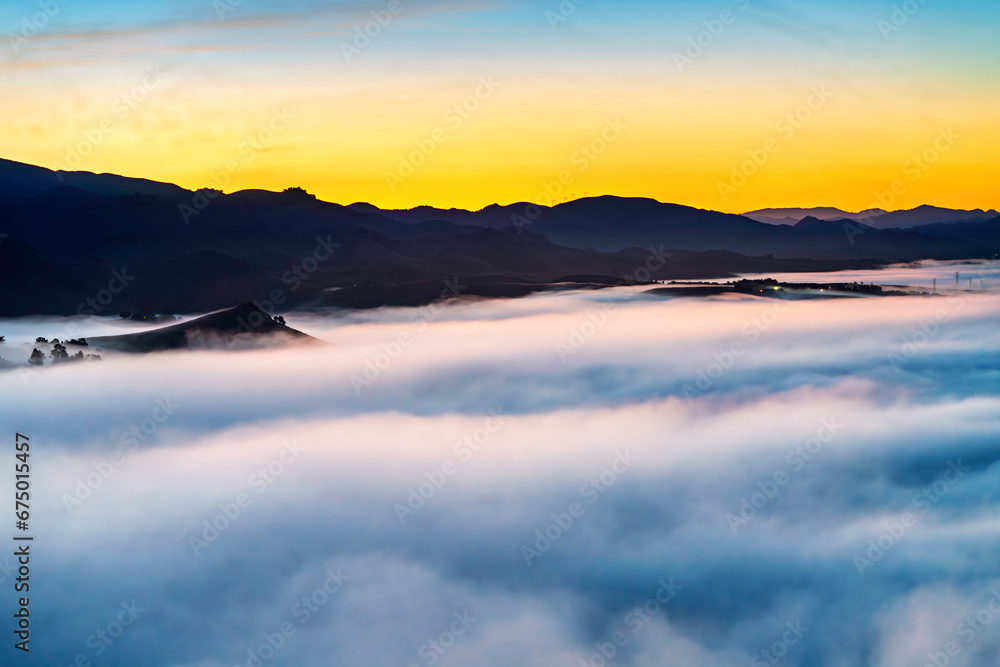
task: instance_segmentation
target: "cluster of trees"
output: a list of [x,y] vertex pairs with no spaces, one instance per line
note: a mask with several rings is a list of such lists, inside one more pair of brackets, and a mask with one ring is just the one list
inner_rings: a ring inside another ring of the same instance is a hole
[[[101,356],[96,354],[86,354],[82,351],[78,351],[74,354],[70,355],[66,347],[61,344],[55,344],[49,355],[53,363],[58,363],[66,361],[102,361]],[[29,364],[36,366],[40,366],[44,364],[45,356],[40,350],[34,348],[29,358]]]
[[297,198],[315,200],[316,196],[309,193],[304,189],[300,187],[290,187],[283,190],[283,194],[291,195]]
[[[70,339],[65,341],[65,345],[72,345],[82,347],[89,347],[89,345],[84,337],[79,339]],[[49,344],[51,342],[42,337],[37,337],[35,343]],[[62,344],[58,338],[52,338],[51,344],[56,345]]]
[[[51,342],[42,336],[35,339],[35,344],[51,344],[52,348],[48,355],[54,364],[65,361],[100,361],[102,356],[95,354],[85,354],[81,349],[74,354],[70,355],[67,345],[78,347],[89,348],[89,343],[83,338],[66,340],[65,344],[55,337]],[[34,347],[28,361],[29,365],[38,366],[43,365],[46,358],[45,353]],[[12,363],[0,356],[0,368],[7,368],[14,367]],[[6,342],[4,336],[0,336],[0,345]]]
[[[52,349],[49,353],[49,357],[55,365],[64,361],[101,361],[101,354],[84,354],[82,350],[77,350],[76,354],[72,354],[66,349],[66,345],[72,345],[78,347],[91,347],[87,343],[87,338],[67,340],[64,345],[57,337],[51,340]],[[31,351],[31,355],[27,362],[33,366],[40,366],[45,363],[45,353],[36,347]],[[51,343],[40,336],[35,339],[35,343]]]

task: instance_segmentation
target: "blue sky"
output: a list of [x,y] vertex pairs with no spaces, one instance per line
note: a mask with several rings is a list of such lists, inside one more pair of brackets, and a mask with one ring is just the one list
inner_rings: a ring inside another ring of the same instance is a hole
[[[308,122],[294,141],[297,157],[272,155],[238,178],[240,187],[284,187],[277,175],[290,174],[323,196],[396,205],[430,203],[472,206],[531,198],[577,143],[610,117],[628,116],[641,127],[580,186],[581,191],[638,195],[731,210],[822,203],[857,209],[870,205],[873,191],[886,188],[912,151],[922,151],[941,127],[960,126],[970,138],[909,194],[907,204],[931,203],[969,208],[997,206],[998,194],[987,173],[998,165],[994,115],[1000,52],[995,36],[1000,6],[975,0],[891,2],[782,2],[763,0],[583,2],[475,0],[411,1],[356,54],[347,58],[358,31],[390,2],[292,2],[179,0],[175,2],[16,0],[0,7],[0,23],[11,36],[0,54],[0,87],[17,100],[17,114],[0,125],[11,140],[6,157],[53,167],[110,103],[153,66],[172,72],[174,82],[127,122],[131,130],[93,152],[87,169],[124,172],[199,186],[242,131],[281,103],[297,105]],[[401,192],[387,189],[385,173],[481,75],[499,76],[507,84],[441,156]],[[777,119],[796,109],[813,85],[833,85],[841,94],[764,174],[732,200],[720,199],[718,185],[743,154],[767,138]],[[331,164],[355,164],[353,172],[322,178],[316,171]],[[203,128],[225,124],[246,113],[231,131],[204,137]],[[680,67],[677,56],[686,52],[694,58]]]

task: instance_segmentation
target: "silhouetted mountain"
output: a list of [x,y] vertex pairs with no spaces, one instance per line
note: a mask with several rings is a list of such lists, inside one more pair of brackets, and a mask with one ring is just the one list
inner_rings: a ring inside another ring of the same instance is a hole
[[186,191],[178,186],[144,179],[132,178],[109,174],[98,174],[83,172],[54,171],[0,158],[0,193],[36,194],[62,186],[66,186],[109,197],[116,197],[135,194],[159,196],[182,196]]
[[935,225],[917,230],[882,230],[852,221],[808,218],[793,225],[770,225],[744,217],[637,198],[595,197],[547,207],[528,204],[494,205],[475,211],[421,207],[407,211],[383,211],[366,203],[345,206],[321,201],[299,189],[277,192],[250,190],[227,194],[209,190],[193,192],[168,184],[104,174],[57,172],[0,160],[0,235],[0,274],[8,288],[0,297],[0,315],[141,312],[206,312],[248,301],[269,302],[272,309],[331,304],[350,295],[330,296],[330,288],[379,287],[398,292],[388,302],[445,278],[458,278],[480,293],[517,293],[570,276],[595,276],[606,281],[730,277],[738,273],[836,270],[927,258],[947,259],[989,256],[1000,251],[994,223]]
[[441,221],[464,226],[484,226],[500,229],[510,226],[510,220],[502,220],[502,224],[490,224],[494,222],[479,212],[474,212],[462,209],[443,209],[427,206],[421,206],[411,209],[379,209],[371,204],[363,203],[355,203],[347,207],[355,211],[376,214],[389,219],[409,224],[414,224],[432,221]]
[[822,220],[840,220],[844,219],[867,222],[871,219],[885,214],[887,211],[880,209],[870,209],[856,213],[849,212],[833,207],[817,207],[813,208],[770,208],[753,211],[743,214],[746,217],[769,224],[786,225],[793,225],[807,217],[812,217]]
[[985,211],[981,209],[973,210],[957,210],[924,205],[911,210],[894,211],[865,222],[878,228],[911,228],[938,223],[982,222],[1000,215],[996,210]]
[[992,248],[994,253],[1000,252],[1000,217],[996,217],[984,222],[946,223],[940,223],[919,227],[912,230],[928,236],[938,236],[961,239],[979,244],[985,248]]
[[[776,225],[759,222],[748,217],[703,210],[641,198],[622,198],[606,196],[578,200],[550,207],[521,204],[487,207],[479,212],[450,213],[451,220],[493,228],[511,225],[543,235],[554,243],[568,247],[613,252],[632,247],[663,247],[696,251],[727,250],[747,255],[773,255],[780,258],[845,259],[881,258],[887,261],[901,261],[924,258],[948,258],[981,256],[986,250],[965,240],[900,235],[899,231],[878,229],[868,224],[837,218],[828,225]],[[433,209],[414,209],[404,214],[394,213],[412,222],[425,221],[426,217],[441,212]],[[865,229],[864,235],[857,234],[858,229]],[[844,228],[849,222],[853,229]],[[837,209],[823,209],[831,213]]]
[[65,259],[58,256],[42,252],[27,242],[14,238],[0,238],[0,314],[7,316],[22,316],[36,314],[75,314],[86,297],[93,292],[73,275],[68,268],[61,266]]
[[769,209],[749,212],[743,215],[752,219],[769,224],[784,225],[793,225],[806,217],[813,217],[822,220],[851,220],[863,223],[877,229],[904,229],[937,223],[966,222],[981,222],[997,216],[998,211],[970,210],[957,210],[924,205],[911,210],[901,210],[890,212],[880,209],[871,209],[857,213],[849,213],[833,207]]

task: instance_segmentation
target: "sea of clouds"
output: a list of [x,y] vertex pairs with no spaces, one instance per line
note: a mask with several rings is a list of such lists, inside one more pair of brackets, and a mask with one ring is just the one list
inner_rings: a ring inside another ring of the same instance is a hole
[[[208,351],[137,356],[107,355],[103,362],[0,372],[0,420],[7,440],[0,488],[12,496],[14,431],[30,435],[33,448],[32,652],[26,661],[4,640],[2,664],[215,667],[280,665],[625,667],[767,665],[993,667],[1000,654],[1000,300],[990,273],[981,290],[935,296],[791,301],[745,297],[655,299],[637,289],[550,293],[519,300],[456,302],[444,306],[329,315],[287,314],[287,322],[327,344],[249,352]],[[0,322],[9,344],[60,334],[66,323],[50,320]],[[0,556],[3,613],[14,609],[13,557]],[[77,335],[108,332],[108,322],[81,322]],[[954,268],[935,264],[926,270],[947,277]]]

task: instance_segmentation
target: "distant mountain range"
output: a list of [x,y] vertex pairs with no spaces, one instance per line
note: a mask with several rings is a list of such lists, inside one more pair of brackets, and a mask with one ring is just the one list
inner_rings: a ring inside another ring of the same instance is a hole
[[[251,301],[270,304],[276,310],[296,307],[358,307],[426,302],[446,280],[462,282],[461,294],[485,296],[522,295],[557,282],[608,284],[621,280],[722,278],[742,273],[838,270],[927,258],[948,259],[984,257],[1000,252],[1000,218],[953,220],[954,211],[924,207],[905,214],[931,222],[906,229],[881,229],[868,222],[807,216],[788,225],[638,198],[595,197],[547,207],[524,203],[472,211],[423,207],[405,211],[383,210],[362,202],[346,206],[324,202],[296,188],[281,193],[252,190],[226,194],[209,190],[192,192],[171,184],[106,174],[60,172],[0,159],[0,315],[142,312],[175,313],[208,312]],[[822,215],[840,218],[836,210],[824,209]]]
[[956,210],[925,205],[914,209],[889,212],[882,209],[869,209],[855,214],[831,207],[766,209],[745,213],[744,216],[764,223],[778,225],[793,225],[807,217],[811,217],[821,220],[854,220],[878,229],[903,229],[938,223],[967,222],[980,222],[989,220],[1000,216],[1000,212],[993,210]]

